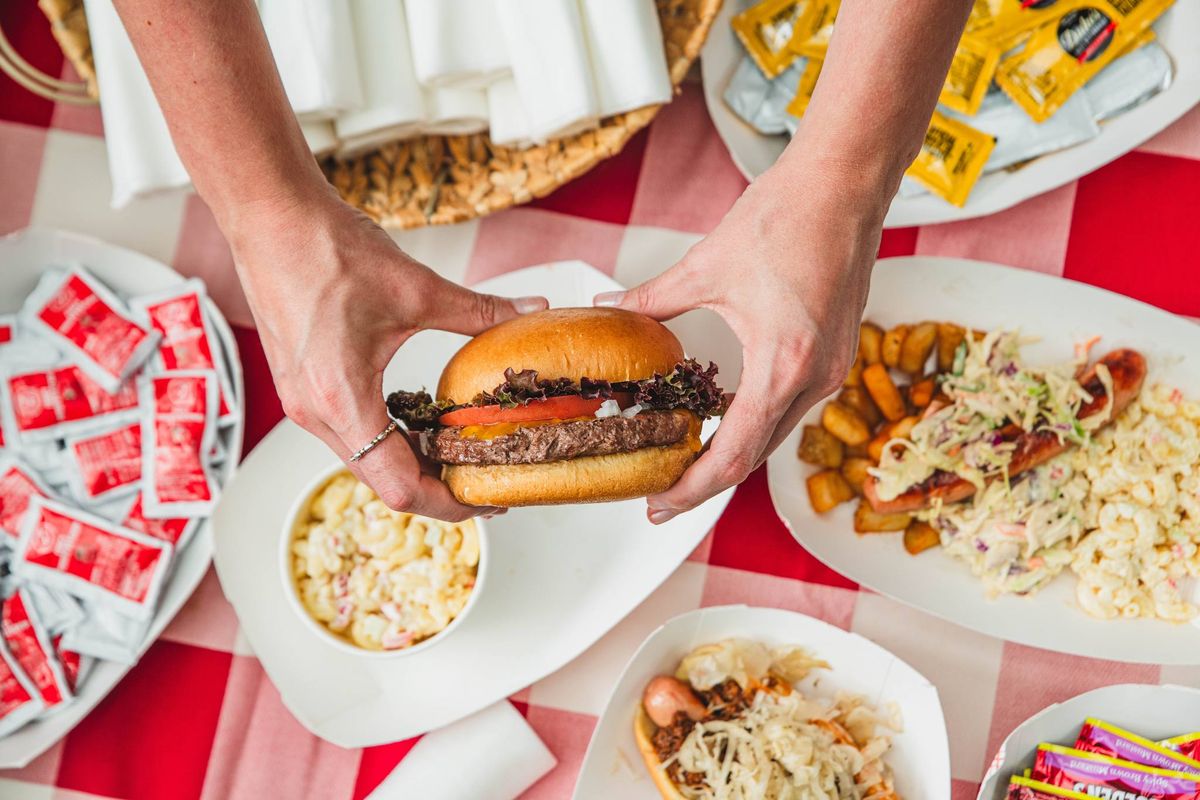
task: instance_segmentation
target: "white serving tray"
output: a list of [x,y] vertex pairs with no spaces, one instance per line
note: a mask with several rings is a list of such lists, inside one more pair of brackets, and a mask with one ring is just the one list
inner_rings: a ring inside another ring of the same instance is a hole
[[[610,629],[674,571],[713,526],[728,501],[731,490],[659,527],[650,526],[642,499],[610,504],[516,509],[488,521],[490,564],[485,595],[452,636],[429,650],[409,657],[374,662],[338,651],[307,628],[288,606],[278,574],[278,541],[288,509],[313,475],[335,463],[335,457],[315,438],[285,420],[244,461],[237,479],[229,486],[215,515],[216,566],[224,591],[234,607],[248,641],[291,712],[314,734],[343,747],[369,746],[410,737],[457,720],[536,681],[574,658]],[[544,295],[553,306],[590,305],[594,293],[622,289],[615,281],[579,261],[524,269],[479,284],[477,290],[507,296]],[[425,330],[403,346],[385,373],[386,389],[434,387],[447,360],[467,337]],[[703,341],[684,341],[685,349],[703,358]]]
[[977,800],[1003,800],[1010,776],[1022,774],[1024,769],[1032,766],[1037,746],[1043,742],[1073,746],[1083,722],[1092,716],[1154,741],[1200,730],[1200,689],[1171,685],[1122,684],[1100,688],[1043,709],[1016,728],[1002,743],[981,785]]
[[[1164,129],[1200,101],[1200,9],[1195,0],[1180,0],[1153,25],[1159,42],[1172,57],[1176,71],[1170,87],[1131,111],[1103,124],[1101,135],[1085,143],[1040,158],[1013,173],[1002,171],[982,177],[964,208],[958,208],[934,196],[896,197],[886,218],[884,227],[905,227],[968,219],[1001,211],[1040,194],[1065,185],[1131,151]],[[763,136],[739,119],[724,102],[723,94],[744,50],[729,27],[732,17],[750,3],[746,0],[727,0],[702,51],[701,66],[706,103],[712,119],[736,166],[751,181],[774,163],[788,142],[786,135]]]
[[673,673],[679,661],[696,646],[736,636],[775,645],[803,645],[831,664],[832,670],[815,673],[823,692],[842,690],[865,695],[877,706],[893,702],[900,708],[904,729],[893,738],[893,748],[885,759],[893,768],[900,796],[925,800],[949,800],[951,781],[948,738],[936,688],[908,664],[867,639],[808,616],[789,611],[736,605],[701,609],[676,616],[652,633],[629,661],[593,733],[574,792],[575,800],[658,800],[660,796],[640,756],[633,733],[634,714],[646,684],[656,675]]
[[[184,278],[169,267],[145,255],[81,235],[48,229],[30,229],[0,239],[0,313],[16,312],[47,267],[75,261],[81,263],[122,296],[155,292],[183,283]],[[53,716],[29,725],[0,740],[0,768],[22,767],[64,736],[101,701],[131,668],[115,662],[101,661],[90,672],[74,702]],[[212,556],[212,532],[208,521],[203,521],[177,560],[142,649],[142,653],[154,642],[191,595],[206,572]],[[229,455],[220,469],[219,480],[227,484],[236,469],[242,445],[244,417],[244,390],[242,370],[235,340],[225,319],[210,301],[208,306],[232,379],[237,409],[237,423],[223,428],[219,436]]]
[[[1102,621],[1088,616],[1075,605],[1073,574],[1064,574],[1031,597],[1006,596],[990,601],[966,565],[933,550],[913,558],[903,550],[900,534],[858,536],[852,529],[853,502],[824,515],[814,515],[805,492],[805,478],[815,470],[796,457],[802,425],[817,423],[823,402],[816,404],[768,461],[769,486],[777,511],[798,542],[834,570],[883,594],[979,632],[1024,644],[1084,656],[1134,662],[1179,664],[1200,663],[1200,628],[1147,619]],[[1141,302],[1094,287],[1019,269],[961,259],[906,257],[881,260],[875,267],[865,318],[884,326],[924,320],[948,320],[980,329],[1013,328],[1042,340],[1025,351],[1032,364],[1071,359],[1074,343],[1101,334],[1097,354],[1124,345],[1141,350],[1149,361],[1148,387],[1158,381],[1178,387],[1189,397],[1200,398],[1200,326]]]

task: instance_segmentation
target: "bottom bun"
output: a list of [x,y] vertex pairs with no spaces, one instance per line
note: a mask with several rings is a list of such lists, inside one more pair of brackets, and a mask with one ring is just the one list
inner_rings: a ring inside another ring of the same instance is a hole
[[635,741],[655,785],[664,800],[686,800],[669,777],[658,757],[652,742],[652,738],[656,727],[645,712],[640,702],[635,713],[634,728]]
[[467,505],[507,507],[616,501],[645,496],[663,491],[672,486],[695,457],[699,449],[699,438],[689,435],[681,442],[668,446],[643,448],[630,452],[534,464],[498,465],[453,465],[444,467],[442,477],[458,500]]

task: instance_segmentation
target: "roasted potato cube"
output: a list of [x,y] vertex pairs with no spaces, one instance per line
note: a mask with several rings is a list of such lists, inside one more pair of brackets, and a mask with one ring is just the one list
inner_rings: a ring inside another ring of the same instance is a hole
[[882,360],[881,350],[884,333],[880,327],[870,322],[864,322],[860,325],[859,354],[867,365],[878,363]]
[[939,372],[947,372],[952,368],[956,351],[959,345],[964,341],[966,333],[965,329],[953,323],[943,322],[937,324],[937,368]]
[[800,460],[810,464],[830,468],[837,468],[843,463],[844,453],[844,443],[820,425],[804,425],[798,453]]
[[914,382],[910,387],[908,399],[912,406],[916,409],[923,409],[927,407],[931,401],[936,387],[936,382],[934,376],[928,376]]
[[866,367],[862,375],[863,383],[871,398],[879,409],[885,419],[892,421],[896,421],[904,417],[906,413],[906,405],[904,399],[889,374],[887,368],[882,362]]
[[865,388],[858,386],[844,388],[838,397],[838,401],[854,410],[872,429],[882,420],[882,415]]
[[896,326],[885,333],[881,342],[881,362],[888,367],[893,368],[898,367],[903,343],[909,333],[909,325],[902,324]]
[[826,430],[846,444],[851,445],[863,444],[870,439],[870,429],[866,422],[851,409],[838,402],[834,401],[826,404],[822,414],[822,424]]
[[844,458],[869,458],[868,449],[868,443],[870,442],[852,446],[848,445],[844,447]]
[[862,486],[868,476],[867,470],[874,465],[868,458],[855,457],[845,459],[842,464],[840,470],[843,477],[846,481],[858,495],[862,495]]
[[928,549],[938,546],[940,542],[940,537],[937,531],[928,523],[920,521],[914,521],[904,530],[903,541],[905,550],[912,555],[916,555]]
[[891,434],[892,438],[908,438],[911,434],[914,427],[920,420],[920,416],[912,415],[903,418],[892,426]]
[[911,513],[878,513],[872,510],[868,502],[864,500],[859,503],[854,515],[854,530],[859,533],[868,533],[889,532],[905,530],[909,525],[912,519]]
[[839,472],[831,469],[822,471],[809,476],[806,481],[807,490],[812,507],[816,513],[825,513],[840,504],[852,499],[855,495],[854,491]]
[[912,327],[902,344],[898,365],[901,370],[911,375],[921,375],[925,370],[925,366],[935,345],[937,336],[937,327],[935,323],[925,322]]
[[909,416],[893,423],[884,424],[870,441],[867,446],[868,456],[877,463],[881,460],[887,442],[897,438],[905,438],[909,436],[915,424],[919,421],[919,417]]
[[844,387],[856,387],[861,386],[861,374],[864,367],[864,360],[860,354],[855,359],[844,381]]

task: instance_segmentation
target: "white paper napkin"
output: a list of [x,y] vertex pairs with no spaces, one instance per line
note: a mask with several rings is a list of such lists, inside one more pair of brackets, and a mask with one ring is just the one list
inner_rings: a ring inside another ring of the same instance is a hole
[[175,150],[164,118],[127,34],[110,0],[84,0],[102,103],[101,107],[112,186],[112,207],[122,208],[136,196],[154,191],[189,186],[190,179]]
[[450,725],[425,735],[369,797],[370,800],[513,800],[554,767],[556,759],[520,714],[506,699]]
[[488,99],[486,89],[437,88],[426,91],[425,96],[427,119],[423,132],[430,134],[461,135],[477,133],[488,129],[489,119]]
[[426,110],[424,96],[415,76],[409,45],[409,34],[402,0],[356,0],[350,4],[358,68],[363,88],[364,104],[361,109],[339,116],[336,122],[336,133],[342,144],[342,153],[348,155],[418,133],[425,121]]
[[300,120],[331,119],[344,112],[359,108],[363,101],[349,4],[341,0],[259,0],[261,18],[289,100]]
[[530,125],[530,138],[537,142],[560,136],[566,136],[595,126],[600,115],[579,5],[576,0],[496,0],[500,25],[511,63],[514,80]]
[[654,0],[580,0],[580,6],[593,72],[600,116],[607,116],[654,104],[667,103],[672,97],[672,87],[664,47],[659,17]]
[[483,88],[508,72],[508,55],[498,31],[494,0],[405,0],[414,68],[419,82],[429,87]]
[[510,76],[494,83],[487,88],[490,128],[490,137],[493,143],[504,147],[526,148],[533,144],[530,134],[530,125],[514,80]]

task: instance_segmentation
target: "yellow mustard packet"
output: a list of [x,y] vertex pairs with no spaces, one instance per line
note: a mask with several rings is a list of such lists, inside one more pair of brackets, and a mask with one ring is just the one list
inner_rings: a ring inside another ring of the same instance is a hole
[[841,0],[812,0],[812,7],[804,22],[803,28],[798,26],[790,46],[797,54],[810,58],[825,59]]
[[1157,17],[1171,5],[1174,0],[1092,0],[1089,5],[1073,8],[1037,30],[1018,53],[1002,61],[996,73],[996,83],[1037,122],[1043,122],[1055,113],[1070,96],[1118,56],[1127,51]]
[[905,174],[921,184],[933,193],[958,207],[963,207],[971,191],[978,180],[995,144],[993,137],[966,124],[935,112],[925,136],[920,152]]
[[995,75],[1001,56],[1001,47],[967,33],[959,42],[939,98],[939,103],[953,110],[972,116],[977,113]]
[[768,79],[776,78],[799,56],[789,45],[793,41],[797,29],[806,29],[803,24],[812,11],[814,0],[765,0],[752,6],[734,17],[731,24],[736,35],[758,67]]
[[1087,5],[1090,0],[975,0],[964,31],[998,45],[1004,51],[1018,43],[1021,37],[1043,24],[1058,18],[1067,11]]
[[823,66],[823,59],[809,57],[800,78],[795,96],[786,108],[786,112],[798,118],[803,116],[810,102]]

